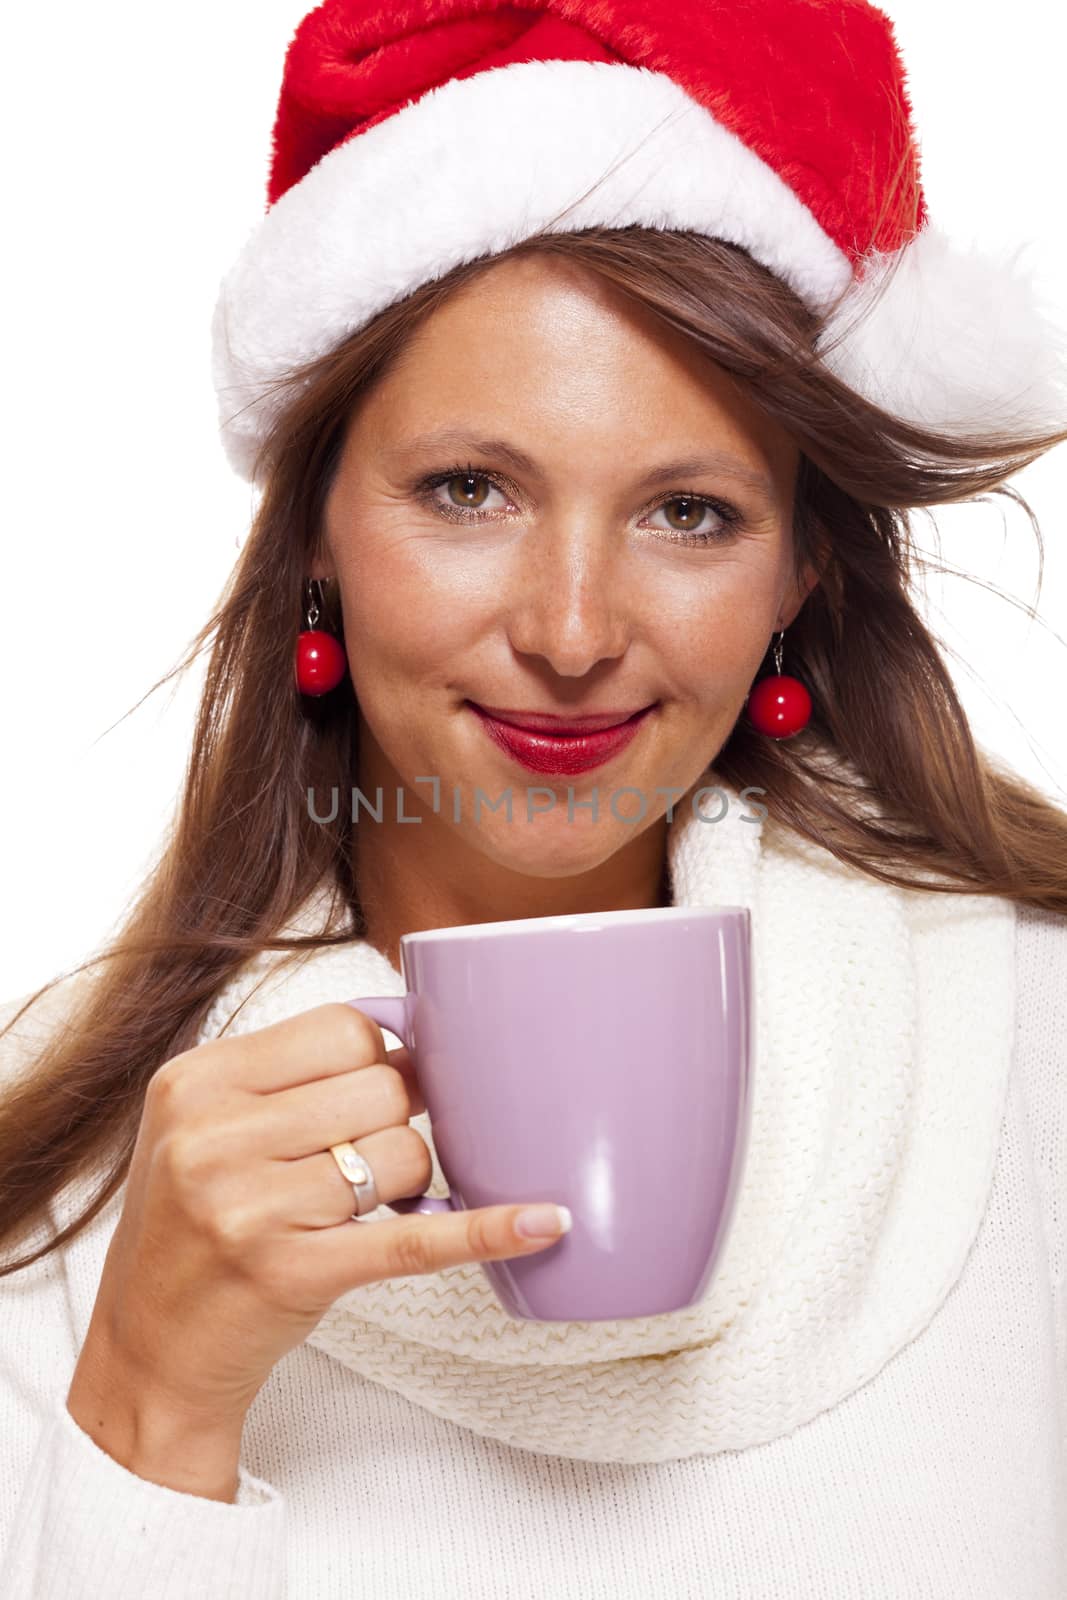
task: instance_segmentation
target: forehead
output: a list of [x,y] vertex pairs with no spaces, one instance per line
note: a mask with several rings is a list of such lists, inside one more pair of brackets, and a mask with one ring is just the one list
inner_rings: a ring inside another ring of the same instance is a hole
[[399,463],[429,449],[495,448],[498,457],[515,471],[534,476],[546,456],[566,457],[566,445],[639,455],[644,466],[666,459],[731,462],[749,475],[749,488],[793,482],[799,451],[790,434],[755,404],[741,382],[714,362],[693,339],[592,272],[569,261],[533,255],[494,262],[429,312],[407,339],[364,398],[351,422],[360,442]]

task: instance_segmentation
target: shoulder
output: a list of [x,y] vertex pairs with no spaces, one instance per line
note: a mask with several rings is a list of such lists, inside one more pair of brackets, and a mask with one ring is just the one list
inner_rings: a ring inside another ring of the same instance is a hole
[[93,970],[61,976],[43,992],[32,990],[19,997],[0,1002],[0,1091],[6,1089],[34,1059],[54,1032],[74,1015],[95,979]]
[[1057,1011],[1062,1025],[1067,1004],[1067,914],[1040,909],[1029,905],[1016,904],[1016,960],[1020,1001],[1027,1001],[1026,1010],[1032,1009],[1050,1019]]
[[1017,989],[1015,1043],[1018,1071],[1024,1087],[1036,1157],[1057,1190],[1067,1174],[1067,916],[1018,904],[1016,928],[1016,971]]

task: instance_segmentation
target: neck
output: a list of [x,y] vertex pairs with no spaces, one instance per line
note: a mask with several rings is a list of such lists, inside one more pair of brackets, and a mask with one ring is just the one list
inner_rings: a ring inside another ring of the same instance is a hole
[[490,858],[472,850],[461,837],[450,831],[444,849],[428,851],[441,819],[430,816],[430,823],[400,832],[381,827],[352,832],[352,881],[357,887],[362,936],[399,970],[400,936],[427,929],[591,912],[665,907],[672,904],[665,819],[592,870],[571,876],[537,877],[497,866]]

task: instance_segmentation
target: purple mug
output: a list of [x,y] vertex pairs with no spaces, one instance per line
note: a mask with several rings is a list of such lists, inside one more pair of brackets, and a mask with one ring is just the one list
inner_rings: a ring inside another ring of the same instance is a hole
[[348,1000],[409,1048],[449,1197],[412,1196],[388,1202],[393,1211],[426,1213],[522,1202],[555,1201],[571,1208],[573,1229],[536,1254],[480,1263],[504,1309],[515,1318],[549,1321],[624,1319],[672,1312],[699,1302],[722,1254],[748,1149],[751,1100],[752,985],[750,911],[742,906],[653,908],[532,918],[419,931],[399,939],[405,996]]

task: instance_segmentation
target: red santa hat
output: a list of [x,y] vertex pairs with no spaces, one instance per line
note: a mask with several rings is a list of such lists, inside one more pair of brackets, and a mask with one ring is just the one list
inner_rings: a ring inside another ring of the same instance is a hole
[[537,232],[634,225],[694,231],[741,245],[826,319],[818,341],[828,365],[855,389],[901,418],[946,431],[1007,427],[1031,434],[1064,426],[1062,340],[1015,256],[999,259],[957,247],[929,223],[902,61],[889,19],[866,0],[443,0],[371,5],[365,0],[326,0],[303,19],[288,47],[274,128],[266,210],[221,285],[212,326],[212,360],[224,449],[235,471],[251,482],[255,452],[276,416],[269,384],[293,366],[325,352],[384,308],[458,264],[499,252]]

